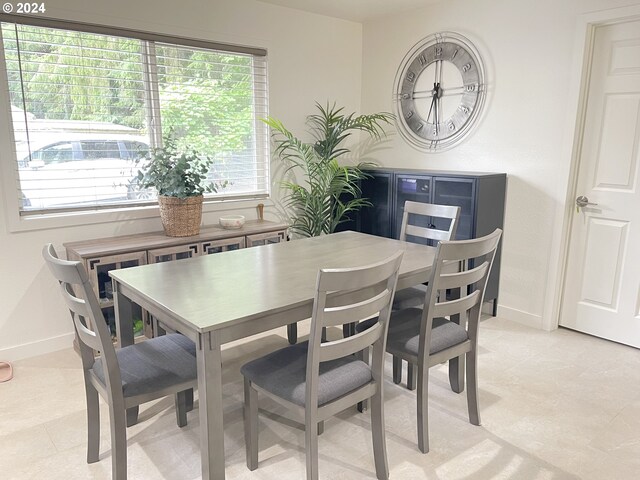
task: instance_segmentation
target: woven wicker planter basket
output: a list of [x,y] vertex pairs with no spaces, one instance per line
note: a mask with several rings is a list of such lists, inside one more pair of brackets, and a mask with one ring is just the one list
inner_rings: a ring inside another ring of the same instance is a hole
[[164,196],[158,196],[158,201],[160,209],[160,215],[166,236],[177,237],[182,237],[196,235],[199,233],[201,224],[203,195],[191,197],[183,198]]

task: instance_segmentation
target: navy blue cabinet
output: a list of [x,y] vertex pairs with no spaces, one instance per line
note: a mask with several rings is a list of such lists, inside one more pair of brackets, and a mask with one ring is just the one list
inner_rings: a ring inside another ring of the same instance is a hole
[[[477,173],[395,169],[382,169],[369,170],[371,178],[364,180],[361,185],[364,198],[368,198],[372,203],[372,207],[362,209],[354,220],[343,226],[366,233],[392,238],[399,238],[405,201],[409,200],[413,201],[458,206],[462,208],[456,236],[457,240],[474,238],[488,234],[498,228],[503,228],[506,187],[506,173]],[[499,284],[501,248],[499,246],[488,283],[484,301],[493,301],[493,313],[496,313]],[[442,227],[437,223],[446,220],[432,219],[433,224]]]

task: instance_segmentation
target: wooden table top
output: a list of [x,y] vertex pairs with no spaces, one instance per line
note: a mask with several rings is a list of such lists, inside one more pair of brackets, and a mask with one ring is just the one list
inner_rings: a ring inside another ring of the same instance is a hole
[[317,275],[320,268],[340,268],[360,266],[386,259],[398,250],[405,251],[400,271],[398,287],[403,288],[428,280],[436,248],[349,231],[330,235],[303,239],[180,260],[110,271],[109,275],[123,286],[134,291],[147,302],[199,332],[221,329],[313,302]]

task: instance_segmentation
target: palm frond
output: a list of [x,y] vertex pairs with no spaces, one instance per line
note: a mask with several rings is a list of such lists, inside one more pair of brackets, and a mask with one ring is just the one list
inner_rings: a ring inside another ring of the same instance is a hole
[[337,158],[349,152],[348,148],[340,146],[354,131],[362,131],[377,140],[385,136],[384,127],[391,122],[393,115],[386,113],[357,116],[353,113],[346,115],[342,113],[343,109],[327,103],[326,107],[316,103],[319,113],[308,116],[307,122],[315,139],[314,143],[306,143],[301,141],[278,120],[271,117],[261,120],[271,128],[272,139],[275,145],[274,153],[286,165],[285,176],[291,173],[300,177],[300,183],[289,181],[279,182],[284,191],[283,206],[291,212],[292,221],[290,228],[296,234],[303,236],[315,236],[334,232],[336,227],[347,219],[346,215],[370,204],[369,200],[361,198],[360,181],[370,176],[363,169],[372,164],[364,163],[347,167],[338,165]]

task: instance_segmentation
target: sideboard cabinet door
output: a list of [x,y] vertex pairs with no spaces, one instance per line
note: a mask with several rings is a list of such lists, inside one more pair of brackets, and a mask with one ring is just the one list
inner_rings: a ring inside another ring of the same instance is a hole
[[[115,339],[115,317],[112,284],[108,272],[115,269],[127,268],[147,264],[147,256],[145,251],[128,253],[91,258],[86,259],[86,268],[88,272],[90,281],[98,298],[103,314],[109,326],[113,338]],[[148,337],[152,337],[152,331],[148,316],[140,307],[134,304],[134,334],[137,335],[143,334]]]
[[148,250],[148,262],[149,264],[166,262],[189,258],[192,258],[199,255],[201,248],[199,244],[187,244],[185,245],[181,245]]
[[278,231],[256,234],[248,235],[246,237],[246,246],[249,247],[278,243],[285,241],[286,237],[286,231],[282,230]]
[[201,244],[202,255],[206,255],[242,249],[245,248],[245,237],[243,236],[241,237],[237,237],[229,238],[221,240],[205,242]]

